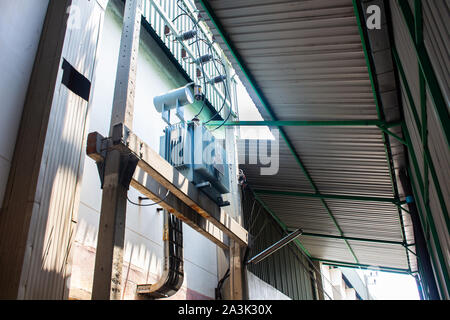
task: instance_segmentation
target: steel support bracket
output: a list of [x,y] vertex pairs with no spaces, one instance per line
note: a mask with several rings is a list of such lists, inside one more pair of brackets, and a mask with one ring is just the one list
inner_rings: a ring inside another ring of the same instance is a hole
[[101,183],[101,187],[103,190],[105,170],[105,161],[107,152],[113,149],[117,149],[121,152],[122,156],[120,174],[120,184],[129,189],[130,184],[135,170],[139,161],[139,157],[131,151],[128,147],[129,144],[127,140],[129,135],[130,130],[122,124],[119,124],[113,127],[113,136],[109,138],[105,138],[97,132],[93,132],[88,135],[87,150],[87,155],[95,159]]

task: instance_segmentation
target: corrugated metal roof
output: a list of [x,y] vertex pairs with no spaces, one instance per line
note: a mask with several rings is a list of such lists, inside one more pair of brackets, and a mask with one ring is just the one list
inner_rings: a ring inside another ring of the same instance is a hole
[[[321,0],[299,1],[271,0],[262,1],[250,0],[229,1],[209,0],[209,4],[255,82],[257,88],[270,106],[277,120],[332,120],[377,119],[378,115],[352,1],[348,0]],[[247,176],[249,184],[255,188],[351,195],[395,198],[382,132],[376,127],[283,127],[289,142],[304,165],[317,189],[307,179],[285,141],[280,140],[280,170],[276,176],[260,176],[258,165],[245,164],[241,166]],[[289,227],[300,227],[309,232],[396,241],[403,241],[398,209],[394,204],[341,200],[299,198],[283,195],[261,195],[260,199]],[[359,263],[406,269],[410,268],[404,246],[385,244],[302,236],[301,241],[314,258],[348,262],[356,262],[348,246],[353,249]],[[252,86],[212,22],[197,3],[210,28],[240,77],[265,120],[272,120]],[[391,87],[388,78],[382,98],[393,100],[385,107],[396,108],[395,90],[390,94]],[[392,143],[394,153],[399,154],[400,143]],[[339,227],[335,225],[324,204],[328,206]],[[408,241],[413,238],[410,229],[406,232]],[[388,64],[386,70],[392,70],[392,64]],[[415,262],[411,267],[416,268]]]

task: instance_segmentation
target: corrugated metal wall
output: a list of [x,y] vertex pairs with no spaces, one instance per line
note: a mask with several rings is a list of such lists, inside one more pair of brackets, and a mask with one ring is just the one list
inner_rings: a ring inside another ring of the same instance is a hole
[[[449,298],[448,275],[450,268],[450,235],[448,227],[450,200],[450,151],[445,131],[446,123],[448,127],[449,93],[449,77],[450,55],[448,22],[450,18],[450,0],[441,1],[429,0],[419,1],[423,7],[419,11],[423,18],[423,46],[421,52],[421,57],[428,56],[431,66],[425,70],[435,75],[438,84],[430,84],[429,79],[425,80],[425,99],[423,105],[421,101],[420,71],[418,59],[418,54],[413,41],[415,35],[410,33],[405,17],[405,9],[410,12],[414,24],[415,1],[404,1],[390,0],[391,15],[395,48],[398,53],[397,69],[403,69],[404,77],[400,76],[402,101],[406,127],[411,139],[412,147],[409,151],[409,160],[413,187],[415,188],[416,198],[421,213],[425,236],[430,246],[434,269],[437,276],[442,297]],[[436,103],[435,96],[439,90],[443,99],[442,103]],[[447,118],[439,118],[439,108],[443,114],[447,113]],[[427,132],[422,132],[425,126]],[[424,115],[426,120],[424,124]]]
[[[261,279],[286,295],[295,300],[309,300],[316,299],[312,272],[313,268],[295,245],[291,243],[257,264],[248,265],[248,270]],[[254,198],[251,192],[244,191],[242,199],[243,203],[244,225],[249,233],[250,248],[247,255],[249,259],[262,251],[286,235],[281,228],[270,215]]]
[[[86,138],[86,122],[89,103],[71,91],[61,83],[64,70],[60,69],[56,85],[41,165],[28,238],[18,297],[20,299],[61,299],[67,297],[70,272],[70,252],[74,227],[77,221],[76,214],[78,210],[80,179],[83,168],[84,152],[84,145]],[[63,57],[78,71],[92,82],[94,74],[98,40],[104,12],[103,8],[95,1],[75,0],[72,4],[72,11],[69,19],[63,52]]]

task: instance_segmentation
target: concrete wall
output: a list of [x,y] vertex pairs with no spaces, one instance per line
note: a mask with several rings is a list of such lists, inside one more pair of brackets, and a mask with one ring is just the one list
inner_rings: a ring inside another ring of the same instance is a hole
[[291,298],[281,292],[269,284],[265,282],[252,273],[247,270],[246,276],[247,274],[248,294],[248,299],[251,300],[291,300]]
[[[343,269],[339,268],[332,268],[327,265],[322,265],[321,268],[323,288],[326,294],[325,297],[326,300],[358,300],[357,293],[364,299],[371,299],[371,297],[367,295],[367,287],[364,287],[364,284],[355,271],[347,268]],[[348,277],[346,279],[353,286],[349,287],[344,279],[345,275],[343,274],[343,270]]]
[[[126,226],[123,276],[124,280],[124,299],[134,299],[136,284],[155,283],[162,272],[163,251],[162,244],[162,235],[163,213],[157,211],[158,206],[140,207],[128,204]],[[169,68],[169,63],[152,39],[142,30],[140,53],[138,63],[135,114],[133,130],[155,150],[159,150],[159,138],[165,125],[156,111],[152,101],[154,96],[185,84],[184,80],[174,68]],[[80,208],[79,206],[77,229],[73,246],[73,257],[70,295],[71,299],[89,299],[91,294],[101,199],[100,181],[94,161],[86,157],[82,182]],[[89,132],[97,131],[104,135],[108,134],[114,88],[116,67],[120,42],[122,18],[111,1],[106,14],[100,46],[100,55],[96,73],[96,83],[92,95],[92,104],[89,116]],[[213,299],[218,280],[216,246],[197,232],[183,224],[184,237],[185,277],[182,289],[171,299]],[[128,197],[136,202],[140,193],[131,188]],[[192,110],[186,110],[187,118],[192,114]]]
[[0,47],[2,51],[2,57],[0,61],[0,96],[2,100],[1,104],[0,129],[0,207],[2,206],[5,189],[7,182],[21,116],[29,81],[31,74],[45,16],[49,0],[17,0],[13,1],[3,0],[0,3]]

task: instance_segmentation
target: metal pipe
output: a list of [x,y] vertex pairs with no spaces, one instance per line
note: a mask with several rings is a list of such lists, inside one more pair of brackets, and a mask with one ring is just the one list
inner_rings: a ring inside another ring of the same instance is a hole
[[301,235],[303,231],[301,229],[297,229],[269,247],[249,260],[246,264],[250,264],[254,263],[255,264],[260,262],[269,256],[285,246],[294,240],[299,236]]

